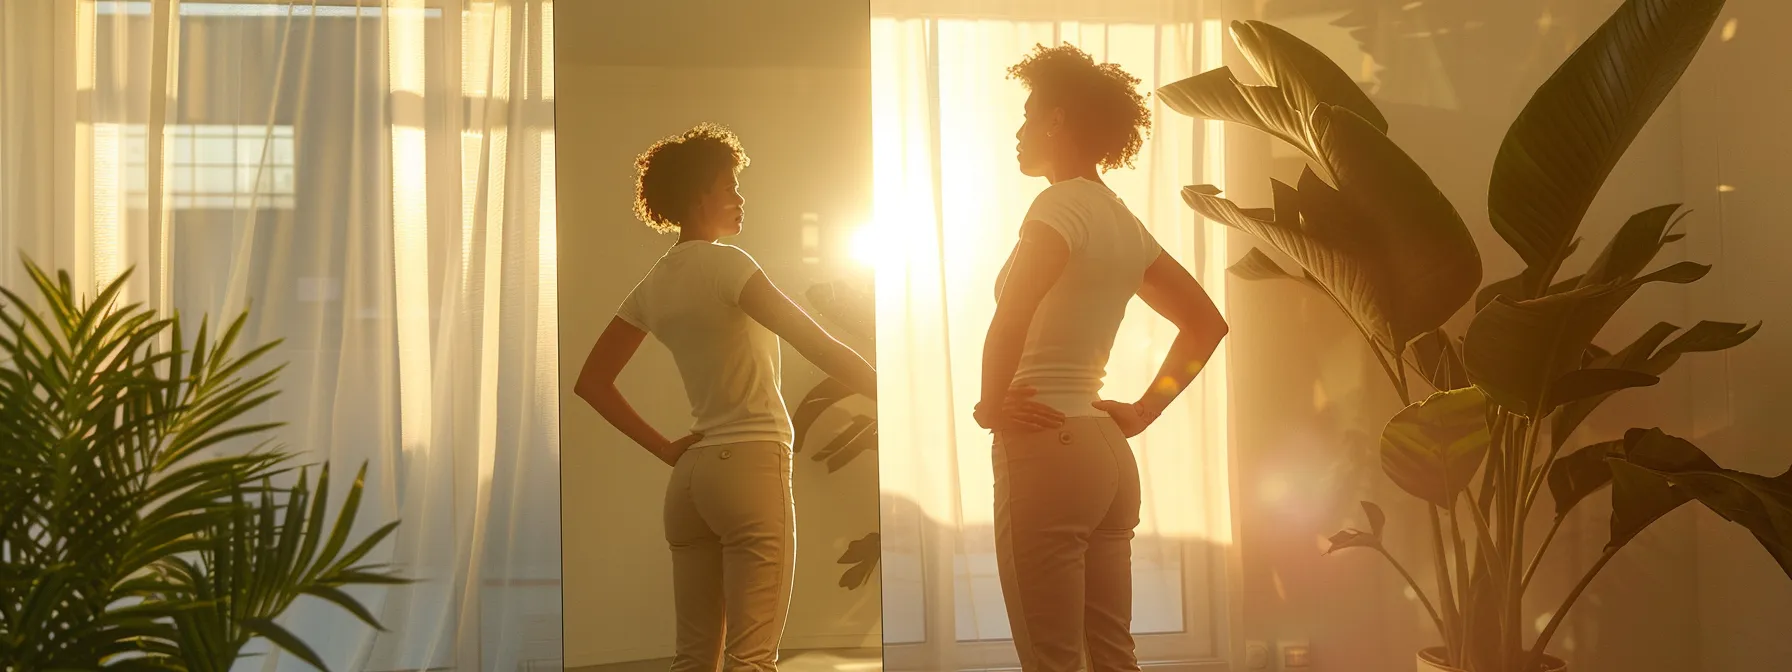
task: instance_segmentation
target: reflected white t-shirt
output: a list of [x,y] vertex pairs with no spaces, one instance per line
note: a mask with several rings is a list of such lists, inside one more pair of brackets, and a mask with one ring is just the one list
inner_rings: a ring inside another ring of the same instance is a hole
[[739,306],[740,291],[760,267],[750,255],[735,246],[705,241],[690,241],[675,245],[661,258],[618,308],[617,317],[654,336],[672,352],[695,418],[691,431],[704,435],[693,447],[766,440],[791,446],[793,432],[780,387],[781,366],[778,336],[747,315]]
[[[1023,221],[1037,221],[1055,230],[1069,244],[1070,256],[1061,276],[1044,296],[1029,329],[1014,384],[1033,387],[1037,392],[1036,400],[1074,418],[1104,415],[1090,405],[1099,399],[1106,365],[1128,303],[1137,292],[1147,268],[1162,254],[1162,248],[1120,198],[1102,183],[1076,177],[1050,186],[1036,197]],[[1006,282],[1013,254],[999,275],[997,294]],[[1127,353],[1123,356],[1142,356],[1146,353]]]

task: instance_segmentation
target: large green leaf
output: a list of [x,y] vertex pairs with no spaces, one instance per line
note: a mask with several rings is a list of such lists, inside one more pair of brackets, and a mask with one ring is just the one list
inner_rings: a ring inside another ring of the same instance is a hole
[[1349,109],[1381,132],[1387,132],[1388,122],[1361,87],[1321,51],[1280,28],[1261,21],[1233,21],[1230,26],[1234,40],[1253,67],[1268,84],[1279,89],[1288,106],[1301,118],[1308,118],[1320,103],[1335,105]]
[[1383,531],[1386,518],[1385,514],[1379,506],[1369,501],[1364,501],[1360,503],[1371,528],[1367,531],[1351,528],[1339,531],[1328,539],[1329,545],[1322,555],[1327,555],[1346,548],[1383,548]]
[[1582,367],[1587,349],[1615,312],[1643,285],[1653,282],[1689,283],[1701,277],[1710,267],[1683,262],[1632,280],[1584,287],[1531,300],[1515,301],[1503,295],[1478,312],[1465,336],[1464,361],[1471,381],[1483,388],[1494,402],[1512,411],[1539,418],[1551,411],[1551,386]]
[[[1662,342],[1679,329],[1670,323],[1658,323],[1618,352],[1594,357],[1585,365],[1590,368],[1615,368],[1659,377],[1671,368],[1684,354],[1721,351],[1743,344],[1758,331],[1760,325],[1702,321],[1663,347]],[[1558,449],[1593,411],[1612,395],[1605,393],[1563,405],[1552,418],[1552,441]]]
[[1381,450],[1383,470],[1403,491],[1447,510],[1467,487],[1487,455],[1490,444],[1490,432],[1487,422],[1487,399],[1478,388],[1469,387],[1435,394],[1402,410],[1388,424],[1382,435]]
[[1776,478],[1725,469],[1714,470],[1662,471],[1654,472],[1675,486],[1675,489],[1695,498],[1719,515],[1748,529],[1776,561],[1788,577],[1792,579],[1792,469]]
[[1228,67],[1221,67],[1161,87],[1156,92],[1157,99],[1174,111],[1191,117],[1231,122],[1257,129],[1283,141],[1316,159],[1316,150],[1307,139],[1305,117],[1297,115],[1281,92],[1271,87],[1245,85],[1239,81]]
[[1489,188],[1489,211],[1493,227],[1534,272],[1531,286],[1520,298],[1536,296],[1558,269],[1581,221],[1610,172],[1692,60],[1724,5],[1724,0],[1628,0],[1565,61],[1535,93],[1509,129],[1496,157]]
[[1310,169],[1303,172],[1298,188],[1273,180],[1274,208],[1247,210],[1215,195],[1218,191],[1207,185],[1184,188],[1184,200],[1201,215],[1256,236],[1297,262],[1380,347],[1394,352],[1418,335],[1437,329],[1472,296],[1480,278],[1480,259],[1464,223],[1424,172],[1389,140],[1366,121],[1344,108],[1323,104],[1316,108],[1313,120],[1319,157],[1339,181],[1334,188]]
[[1304,273],[1296,274],[1283,269],[1280,264],[1258,249],[1253,248],[1226,270],[1241,279],[1254,281],[1269,280],[1290,280],[1323,292],[1325,290],[1309,275]]
[[1612,470],[1606,458],[1616,455],[1622,455],[1624,440],[1615,440],[1587,446],[1559,458],[1552,464],[1547,480],[1555,506],[1557,518],[1564,518],[1580,501],[1610,484],[1612,479]]
[[[1438,328],[1472,298],[1481,280],[1481,258],[1471,234],[1455,209],[1422,168],[1384,134],[1348,108],[1322,104],[1313,111],[1312,123],[1320,156],[1336,179],[1337,194],[1350,205],[1351,214],[1340,218],[1361,228],[1345,234],[1364,237],[1380,254],[1375,268],[1393,302],[1388,309],[1395,349],[1425,332]],[[1333,194],[1301,180],[1301,213],[1310,219],[1315,216],[1316,195],[1330,201]]]
[[1680,207],[1678,203],[1649,209],[1632,216],[1612,238],[1604,249],[1580,278],[1579,287],[1632,280],[1651,263],[1665,244],[1669,229],[1679,218],[1673,217]]
[[1653,522],[1689,501],[1692,497],[1687,491],[1673,487],[1661,474],[1694,471],[1716,471],[1720,469],[1704,452],[1689,442],[1656,429],[1632,429],[1626,433],[1621,454],[1607,456],[1607,462],[1611,469],[1613,490],[1610,538],[1606,548],[1622,547]]
[[1412,354],[1419,374],[1438,391],[1450,391],[1471,385],[1462,361],[1458,342],[1440,328],[1423,334],[1412,342]]
[[1384,135],[1388,127],[1385,118],[1355,81],[1320,51],[1283,30],[1259,21],[1235,21],[1231,25],[1233,39],[1268,86],[1245,85],[1225,66],[1158,88],[1156,96],[1174,111],[1190,116],[1238,123],[1261,130],[1293,146],[1315,160],[1323,161],[1312,121],[1315,110],[1322,105],[1336,105],[1350,110]]

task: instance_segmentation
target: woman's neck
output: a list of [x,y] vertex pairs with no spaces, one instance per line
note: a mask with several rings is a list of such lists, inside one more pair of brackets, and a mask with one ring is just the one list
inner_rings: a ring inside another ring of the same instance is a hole
[[1078,165],[1061,170],[1055,169],[1047,173],[1048,181],[1053,184],[1072,179],[1081,178],[1100,184],[1104,184],[1100,177],[1100,172],[1096,164],[1092,163],[1084,165]]
[[716,236],[701,232],[687,231],[681,229],[679,237],[676,244],[681,244],[689,242],[698,241],[713,243],[719,238]]

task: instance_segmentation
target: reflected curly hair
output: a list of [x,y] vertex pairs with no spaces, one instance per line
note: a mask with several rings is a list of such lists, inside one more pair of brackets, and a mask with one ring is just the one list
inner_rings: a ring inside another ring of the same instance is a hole
[[1008,78],[1020,80],[1044,105],[1065,109],[1066,119],[1086,154],[1096,158],[1102,171],[1130,167],[1150,129],[1150,111],[1145,97],[1135,90],[1142,81],[1113,63],[1096,64],[1090,55],[1069,43],[1047,48],[1041,43],[1022,61],[1008,69]]
[[686,131],[657,141],[635,159],[636,176],[633,209],[636,216],[654,230],[664,233],[679,232],[681,222],[702,195],[725,170],[736,174],[747,167],[750,161],[736,135],[721,125],[705,122]]

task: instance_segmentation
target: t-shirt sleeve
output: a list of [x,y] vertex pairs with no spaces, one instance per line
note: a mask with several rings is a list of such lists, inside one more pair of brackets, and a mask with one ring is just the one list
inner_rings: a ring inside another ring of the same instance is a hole
[[741,293],[745,285],[761,268],[751,255],[737,247],[717,244],[715,258],[712,263],[714,286],[719,300],[725,305],[738,306]]
[[1079,207],[1069,190],[1056,188],[1047,188],[1036,197],[1028,211],[1023,223],[1037,221],[1051,228],[1059,234],[1073,251],[1083,247],[1087,240],[1088,234],[1085,210]]
[[624,300],[618,308],[616,316],[625,322],[643,331],[648,331],[646,320],[640,297],[641,289],[638,284]]

